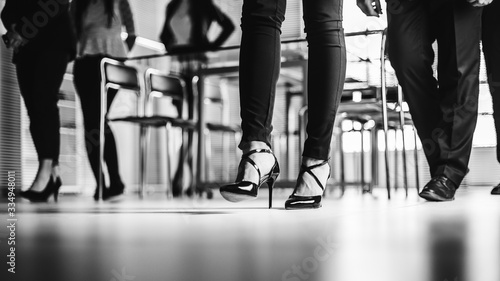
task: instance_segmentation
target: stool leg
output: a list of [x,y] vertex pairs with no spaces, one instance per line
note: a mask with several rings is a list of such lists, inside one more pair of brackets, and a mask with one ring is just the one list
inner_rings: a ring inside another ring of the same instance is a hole
[[140,177],[139,194],[139,198],[143,199],[144,195],[144,190],[146,182],[146,174],[145,174],[147,170],[146,168],[147,162],[147,144],[149,141],[149,132],[148,128],[142,125],[140,127]]
[[416,185],[417,195],[420,191],[419,174],[419,166],[418,157],[418,153],[417,140],[418,142],[417,132],[415,127],[413,127],[414,139],[414,144],[415,142],[414,149],[414,157],[416,173]]
[[228,156],[228,150],[226,138],[227,137],[226,132],[222,132],[222,164],[221,168],[222,172],[222,176],[221,178],[223,182],[226,182],[230,180],[227,178],[228,174],[228,165],[227,161],[229,157]]
[[395,144],[394,151],[394,186],[396,191],[398,188],[398,166],[399,162],[398,155],[397,138],[397,134],[398,130],[396,129],[394,129],[394,146]]
[[166,190],[167,198],[172,198],[172,185],[173,185],[171,169],[172,169],[171,150],[171,125],[172,124],[168,123],[165,125],[166,139]]
[[388,199],[392,198],[391,197],[390,182],[390,175],[389,160],[388,141],[388,131],[386,130],[384,130],[384,135],[385,161],[386,179],[386,186],[388,194]]
[[388,116],[387,99],[386,70],[386,43],[385,45],[386,39],[386,34],[387,30],[383,30],[385,31],[382,33],[380,54],[381,66],[381,93],[382,111],[382,115],[384,135],[385,156],[386,180],[388,199],[392,198],[391,197],[390,182],[390,176],[388,144]]
[[341,130],[339,137],[340,165],[340,173],[341,189],[342,195],[344,194],[345,190],[345,157],[343,143],[343,131]]
[[205,129],[205,155],[205,170],[204,181],[208,183],[209,181],[210,183],[211,167],[211,159],[212,155],[211,150],[212,146],[211,141],[211,135],[209,130]]
[[374,185],[378,185],[378,141],[377,134],[378,132],[376,128],[372,128],[370,132],[371,136],[370,140],[371,154],[371,180],[369,185],[370,191],[371,192],[373,191],[373,187]]
[[[363,128],[360,130],[361,138],[361,148],[360,153],[361,159],[360,163],[361,169],[361,182],[362,192],[363,192],[367,191],[365,189],[365,167],[364,143],[364,130]],[[361,125],[363,126],[363,124]]]
[[403,165],[403,170],[404,182],[404,186],[406,197],[408,196],[408,180],[407,161],[406,142],[404,127],[404,124],[401,128],[402,136],[402,149],[403,149],[402,153],[403,161],[402,159]]
[[408,196],[408,183],[407,164],[405,134],[404,128],[405,122],[405,113],[403,107],[403,94],[401,86],[398,86],[398,95],[399,115],[399,122],[402,134],[402,138],[403,154],[402,153],[403,161],[403,165],[404,185],[406,197]]

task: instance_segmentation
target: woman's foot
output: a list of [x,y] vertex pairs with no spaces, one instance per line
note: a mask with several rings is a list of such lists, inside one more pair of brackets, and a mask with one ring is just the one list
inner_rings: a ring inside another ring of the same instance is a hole
[[[124,188],[125,188],[124,184],[120,182],[121,183],[116,183],[112,184],[109,188],[104,187],[102,194],[102,200],[105,201],[114,201],[114,197],[115,198],[121,197],[124,193]],[[99,201],[100,197],[99,188],[100,187],[96,186],[95,191],[93,197],[95,201]]]
[[298,177],[295,189],[288,199],[285,204],[285,209],[304,209],[317,208],[321,207],[321,199],[327,183],[327,181],[330,175],[330,168],[327,160],[322,160],[304,157],[302,163],[301,169]]
[[51,179],[56,179],[58,176],[58,170],[55,168],[58,166],[53,166],[53,160],[51,159],[42,159],[39,164],[39,167],[35,178],[30,188],[29,189],[30,191],[39,192],[43,191]]
[[120,200],[123,199],[125,185],[122,183],[119,184],[112,184],[108,190],[103,194],[103,200],[106,201],[111,202],[115,202]]
[[314,158],[304,157],[301,164],[305,167],[311,167],[318,166],[311,169],[311,173],[307,172],[304,172],[301,177],[298,178],[295,189],[293,194],[299,196],[315,196],[322,195],[328,179],[330,175],[330,166],[328,165],[328,161],[315,159]]
[[[260,180],[259,176],[261,177],[269,173],[276,164],[276,159],[273,153],[253,153],[247,157],[252,160],[256,165],[259,169],[258,171],[252,164],[247,161],[243,162],[243,167],[238,168],[244,170],[241,174],[239,170],[237,181],[245,182],[250,182],[254,184],[258,185]],[[272,150],[263,142],[250,142],[249,148],[244,150],[243,151],[243,155],[247,154],[251,151],[257,150],[268,151]],[[249,190],[252,188],[252,184],[247,186],[242,186],[239,188]],[[258,174],[260,169],[260,175]],[[241,175],[241,178],[238,177]]]
[[47,202],[48,198],[53,194],[55,201],[57,201],[59,189],[62,184],[61,179],[59,175],[59,167],[54,163],[52,159],[44,159],[40,161],[38,171],[34,181],[31,187],[27,190],[20,193],[21,196],[33,202]]
[[227,200],[233,202],[238,202],[257,198],[258,190],[263,183],[267,183],[270,192],[269,207],[272,207],[272,189],[280,171],[276,158],[268,146],[262,142],[251,142],[248,149],[245,149],[239,166],[237,178],[235,183],[223,186],[220,189],[221,195]]

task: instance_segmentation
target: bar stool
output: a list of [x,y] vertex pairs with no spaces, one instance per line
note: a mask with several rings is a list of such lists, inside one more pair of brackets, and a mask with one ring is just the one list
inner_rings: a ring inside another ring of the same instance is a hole
[[[137,69],[131,66],[126,65],[122,62],[108,58],[101,59],[101,103],[100,114],[99,155],[99,180],[98,184],[99,192],[99,198],[102,198],[104,189],[104,179],[102,174],[104,163],[104,134],[105,122],[112,121],[107,118],[107,95],[109,89],[124,90],[134,93],[139,101],[141,98],[141,87]],[[137,103],[137,115],[142,114],[140,104],[141,103]]]
[[[229,161],[228,143],[226,143],[225,137],[228,133],[233,136],[232,140],[236,153],[240,153],[237,146],[241,136],[241,126],[229,124],[229,116],[227,100],[227,82],[226,78],[222,78],[216,85],[210,84],[207,80],[203,80],[205,84],[203,86],[205,89],[209,86],[213,86],[211,91],[204,90],[203,100],[198,102],[204,103],[203,104],[205,115],[207,115],[207,107],[209,106],[216,109],[220,116],[219,120],[215,120],[205,121],[205,126],[200,129],[205,136],[204,150],[205,152],[198,161],[204,161],[204,171],[197,171],[205,175],[200,177],[203,182],[198,183],[203,185],[210,184],[210,176],[213,166],[211,163],[212,159],[212,148],[211,135],[213,132],[222,134],[222,159],[223,181],[227,181],[229,173]],[[193,88],[196,92],[201,87],[199,79],[193,79]],[[199,190],[204,190],[206,186],[199,186]],[[200,116],[200,118],[207,119],[207,116]],[[199,97],[198,91],[195,95]],[[238,157],[233,158],[238,160]]]
[[[146,175],[147,149],[149,134],[149,128],[153,127],[157,128],[161,127],[165,127],[166,141],[167,164],[166,174],[167,178],[166,183],[167,196],[171,196],[173,192],[172,188],[173,184],[171,171],[173,166],[171,159],[172,144],[171,142],[172,138],[171,131],[173,126],[183,130],[183,139],[185,130],[195,130],[196,126],[196,122],[184,118],[187,106],[186,99],[185,82],[180,78],[176,76],[163,74],[156,70],[152,69],[147,69],[145,73],[145,81],[146,89],[144,97],[144,116],[132,116],[114,119],[113,121],[121,121],[135,123],[141,126],[140,142],[141,146],[141,173],[140,196],[143,197]],[[156,99],[163,99],[166,98],[170,99],[172,105],[176,108],[176,112],[154,112],[153,107]],[[184,153],[192,153],[184,150],[184,141],[180,150]],[[179,165],[178,169],[184,168]]]

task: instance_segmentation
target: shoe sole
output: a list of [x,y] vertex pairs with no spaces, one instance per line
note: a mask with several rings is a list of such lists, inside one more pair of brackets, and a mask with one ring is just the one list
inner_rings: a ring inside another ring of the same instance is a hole
[[256,199],[256,197],[245,195],[239,194],[223,191],[219,192],[221,193],[222,197],[228,201],[235,203],[239,202],[252,200]]
[[420,197],[429,201],[436,202],[449,201],[453,201],[454,199],[454,197],[450,199],[442,197],[434,193],[420,193],[419,195]]
[[322,205],[320,204],[317,206],[311,206],[313,205],[307,206],[297,207],[285,206],[285,209],[288,210],[301,210],[314,209],[318,209],[322,207]]

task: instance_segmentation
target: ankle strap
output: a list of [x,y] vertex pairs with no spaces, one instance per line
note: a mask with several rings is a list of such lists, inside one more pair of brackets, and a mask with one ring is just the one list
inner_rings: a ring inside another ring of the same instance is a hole
[[[310,166],[309,167],[302,164],[300,170],[300,174],[303,174],[307,172],[309,174],[313,177],[322,190],[325,190],[325,188],[317,177],[313,172],[312,174],[312,170],[323,165],[328,164],[329,160],[326,160],[322,162],[321,163]],[[330,173],[328,177],[329,179],[330,175]]]
[[250,151],[242,155],[242,158],[247,158],[251,155],[257,153],[266,153],[273,154],[272,150],[270,149],[253,149],[255,150],[250,150]]
[[[242,155],[242,160],[244,160],[248,163],[252,165],[257,171],[258,172],[259,180],[261,177],[261,172],[258,166],[257,165],[249,156],[256,153],[267,153],[272,154],[275,159],[275,161],[277,161],[276,157],[273,153],[271,149],[254,149]],[[243,163],[243,161],[239,164]]]

